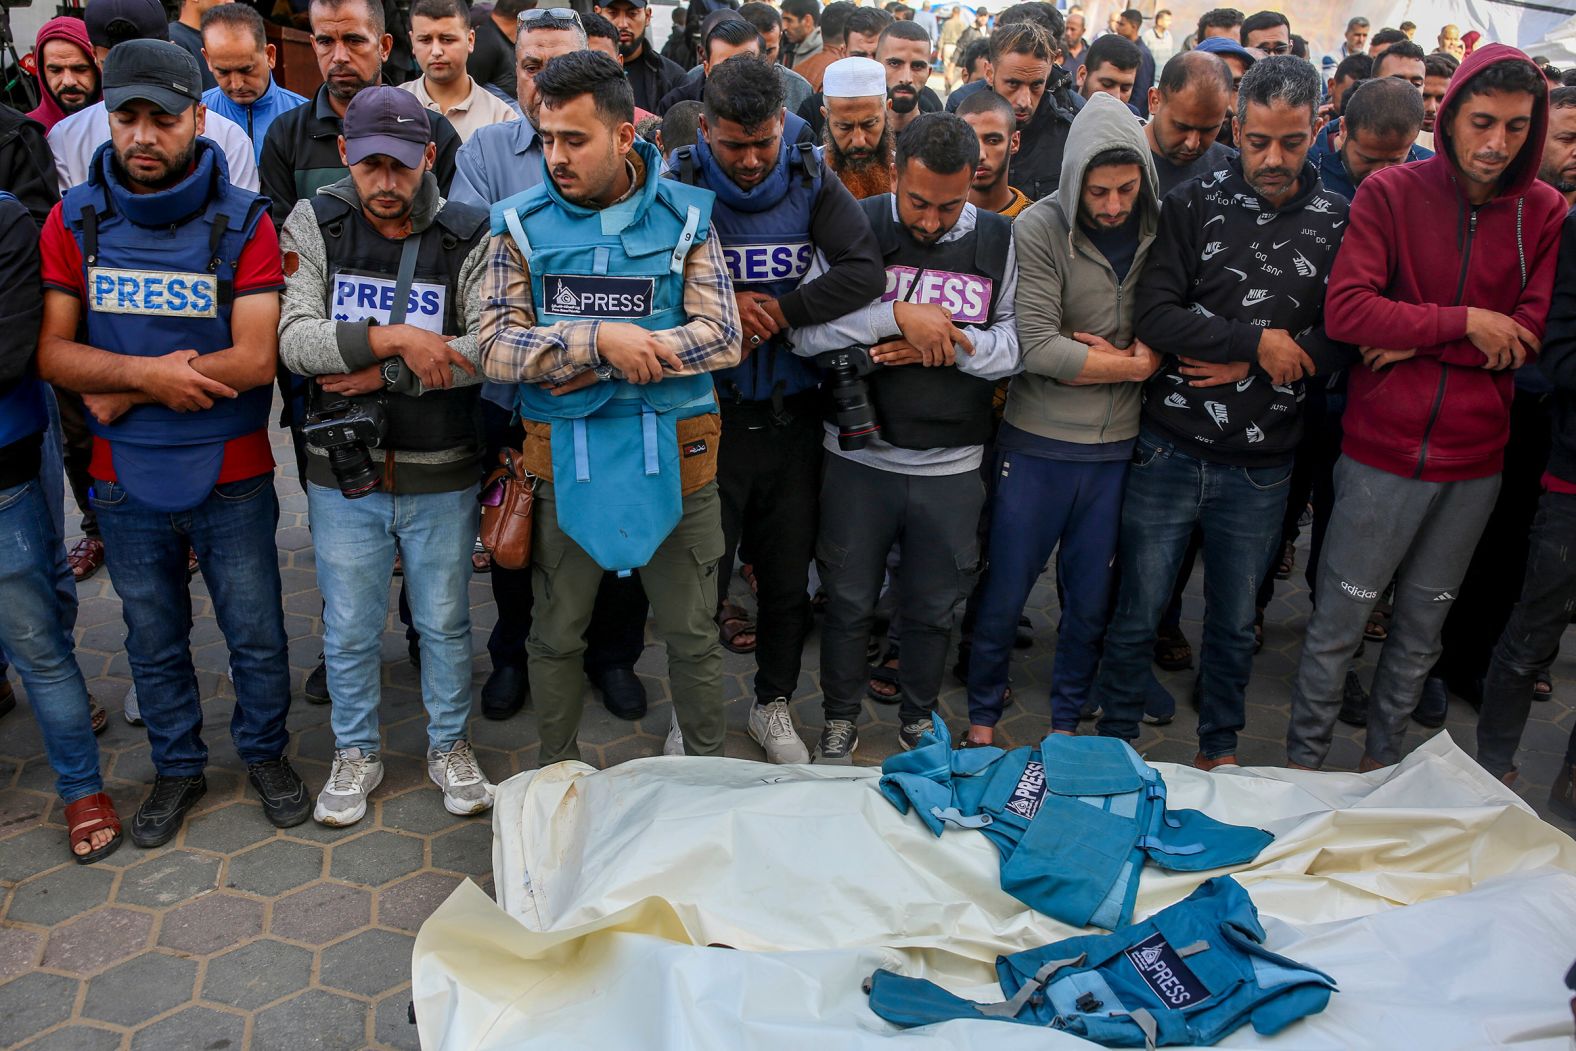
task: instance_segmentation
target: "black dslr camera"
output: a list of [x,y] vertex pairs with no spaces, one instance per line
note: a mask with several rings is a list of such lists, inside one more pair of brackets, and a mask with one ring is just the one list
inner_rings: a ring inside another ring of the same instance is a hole
[[871,439],[880,437],[880,427],[869,398],[869,390],[864,378],[878,367],[871,358],[869,348],[862,345],[821,353],[814,358],[815,363],[829,374],[829,391],[838,428],[839,447],[846,452],[865,448]]
[[325,452],[342,495],[350,500],[367,495],[378,487],[379,479],[372,463],[369,447],[379,445],[386,432],[385,412],[380,398],[335,398],[308,407],[302,430],[306,443]]

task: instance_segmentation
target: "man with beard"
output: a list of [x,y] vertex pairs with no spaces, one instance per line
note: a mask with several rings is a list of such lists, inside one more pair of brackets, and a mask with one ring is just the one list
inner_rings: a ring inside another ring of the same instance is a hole
[[824,45],[823,33],[820,25],[822,10],[819,0],[784,0],[782,7],[782,32],[787,44],[782,50],[783,64],[796,69],[803,63],[820,54]]
[[1435,123],[1439,106],[1460,63],[1450,55],[1435,52],[1425,56],[1423,95],[1425,108],[1424,119],[1418,143],[1431,151],[1435,150],[1434,139]]
[[657,103],[683,80],[687,72],[685,68],[659,54],[646,39],[650,16],[648,0],[612,0],[596,7],[596,11],[613,23],[619,34],[618,49],[638,108],[661,114]]
[[979,142],[980,156],[970,187],[969,202],[978,208],[1014,219],[1032,203],[1028,197],[1009,183],[1010,163],[1019,146],[1019,137],[1010,103],[992,91],[974,95],[961,105],[957,112],[973,129]]
[[1550,92],[1549,103],[1550,108],[1549,125],[1539,177],[1544,182],[1552,186],[1564,196],[1568,207],[1576,207],[1576,87],[1557,87]]
[[442,200],[430,170],[436,151],[420,100],[400,87],[374,86],[356,95],[344,114],[338,145],[350,175],[297,204],[285,224],[280,245],[290,262],[279,328],[281,361],[313,385],[307,400],[314,414],[333,419],[375,400],[386,419],[371,477],[352,490],[323,447],[308,447],[308,508],[324,605],[325,645],[335,750],[332,770],[313,810],[316,821],[336,828],[352,824],[365,815],[369,794],[383,778],[379,728],[380,644],[396,553],[400,558],[414,626],[420,634],[422,698],[429,718],[426,755],[429,778],[441,789],[446,810],[462,816],[489,809],[493,795],[469,742],[471,633],[468,591],[476,527],[480,450],[478,322],[488,220],[481,208]]
[[1010,184],[1033,200],[1039,200],[1056,190],[1061,174],[1063,151],[1075,110],[1064,103],[1050,87],[1059,55],[1050,36],[1037,23],[1024,21],[996,29],[991,36],[991,88],[1012,105],[1021,146],[1012,168]]
[[1206,771],[1234,763],[1252,662],[1256,592],[1281,542],[1281,522],[1300,428],[1304,378],[1340,364],[1346,352],[1324,336],[1323,287],[1346,224],[1346,201],[1323,190],[1307,157],[1322,85],[1312,65],[1290,55],[1263,59],[1243,78],[1237,120],[1243,151],[1218,173],[1180,185],[1161,209],[1159,227],[1136,303],[1135,336],[1165,357],[1161,368],[1148,382],[1120,521],[1120,591],[1107,635],[1095,692],[1104,707],[1098,733],[1133,741],[1143,715],[1157,630],[1191,536],[1201,525],[1208,604],[1201,657],[1199,743],[1193,765]]
[[895,134],[900,134],[920,113],[920,91],[926,86],[931,70],[930,62],[931,44],[928,34],[916,22],[896,21],[881,33],[875,58],[885,70],[891,123]]
[[822,108],[827,165],[857,200],[889,192],[891,188],[891,161],[894,137],[888,118],[885,74],[880,64],[869,58],[846,58],[827,66],[824,82],[824,104]]
[[1415,88],[1398,78],[1386,77],[1362,82],[1348,95],[1342,116],[1331,133],[1321,132],[1308,158],[1318,169],[1324,187],[1350,200],[1354,198],[1359,184],[1370,175],[1384,168],[1425,158],[1432,154],[1415,148],[1415,142],[1423,116],[1423,104]]
[[[701,64],[688,72],[676,86],[659,100],[655,112],[664,113],[679,101],[700,101],[703,95],[706,74],[715,65],[741,54],[764,56],[765,42],[758,27],[727,7],[708,15],[702,28],[703,59]],[[814,93],[808,81],[787,67],[773,62],[773,70],[783,85],[789,113],[802,113],[807,101],[814,98]],[[790,126],[789,134],[797,140],[798,130]]]
[[1106,34],[1090,45],[1086,60],[1075,75],[1075,80],[1080,96],[1086,101],[1097,92],[1108,93],[1136,111],[1139,107],[1133,104],[1136,80],[1141,64],[1141,55],[1138,45],[1119,34]]
[[1090,44],[1085,38],[1086,22],[1085,15],[1080,11],[1073,11],[1066,16],[1063,37],[1062,57],[1059,64],[1071,75],[1076,76],[1077,69],[1084,64]]
[[[324,82],[310,102],[278,117],[268,131],[260,164],[263,192],[271,199],[274,217],[282,223],[298,201],[311,197],[320,188],[339,181],[348,173],[337,146],[343,115],[358,92],[381,82],[382,67],[394,43],[385,27],[383,7],[374,0],[313,0],[309,9],[315,52]],[[437,152],[432,168],[442,193],[447,194],[454,172],[454,157],[462,142],[450,122],[440,114],[425,110]]]
[[192,657],[187,551],[195,547],[228,653],[237,698],[229,729],[268,819],[279,828],[298,825],[310,812],[310,795],[286,758],[290,679],[275,536],[279,513],[267,424],[276,363],[281,269],[279,248],[264,198],[230,185],[214,144],[202,135],[205,117],[195,59],[169,41],[139,40],[118,44],[104,64],[105,103],[112,113],[111,141],[96,151],[90,180],[70,190],[46,225],[41,243],[46,300],[37,356],[40,378],[83,394],[94,421],[93,495],[127,629],[126,648],[149,739],[156,781],[131,822],[130,836],[141,848],[160,846],[176,836],[186,813],[206,792],[203,715]]
[[1217,141],[1233,92],[1230,70],[1219,57],[1195,50],[1180,53],[1165,63],[1158,85],[1150,91],[1150,119],[1145,125],[1145,136],[1154,160],[1162,200],[1180,183],[1222,168],[1235,152]]
[[276,83],[272,74],[276,56],[275,46],[267,42],[262,17],[245,3],[225,3],[210,8],[203,16],[203,54],[218,83],[204,93],[204,103],[210,112],[222,113],[244,128],[254,147],[254,154],[260,159],[267,130],[278,115],[306,103],[304,97]]
[[40,91],[40,104],[27,115],[42,125],[46,133],[66,116],[97,102],[100,96],[98,64],[84,21],[80,17],[60,16],[45,23],[38,32],[35,46],[36,74]]
[[1117,28],[1117,34],[1131,42],[1139,50],[1140,60],[1132,91],[1140,116],[1147,116],[1147,102],[1149,89],[1153,86],[1156,66],[1154,57],[1140,39],[1144,14],[1136,9],[1130,8],[1122,12]]
[[482,127],[517,119],[518,115],[511,105],[476,82],[467,71],[466,58],[473,48],[475,31],[469,26],[465,0],[417,0],[410,11],[413,53],[423,75],[400,86],[415,95],[425,109],[441,114],[448,119],[463,143]]
[[[842,318],[796,331],[795,352],[808,357],[855,347],[870,347],[874,369],[865,379],[880,434],[845,444],[835,424],[827,424],[818,555],[828,598],[821,645],[824,724],[817,751],[818,763],[849,765],[859,742],[856,725],[868,679],[866,650],[887,558],[895,543],[903,547],[895,583],[902,597],[899,746],[907,750],[934,729],[933,715],[956,613],[972,585],[978,559],[978,528],[985,493],[978,474],[992,427],[995,382],[1019,370],[1014,305],[1017,271],[1010,220],[968,204],[968,190],[979,161],[978,142],[966,122],[953,114],[923,114],[898,137],[895,192],[861,202],[885,261],[888,292]],[[819,276],[819,261],[806,276]]]

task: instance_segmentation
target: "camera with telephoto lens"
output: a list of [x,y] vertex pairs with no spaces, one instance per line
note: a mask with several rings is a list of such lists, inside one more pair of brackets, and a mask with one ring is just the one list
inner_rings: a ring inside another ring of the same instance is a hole
[[379,477],[373,465],[369,448],[380,443],[385,433],[385,414],[380,399],[354,399],[338,398],[308,409],[303,427],[305,442],[325,452],[341,493],[349,500],[367,495],[378,487]]
[[815,364],[830,374],[828,387],[838,428],[839,447],[846,452],[864,449],[871,439],[880,437],[880,426],[869,398],[869,389],[863,377],[874,371],[876,366],[870,355],[870,349],[863,345],[821,353],[814,358]]

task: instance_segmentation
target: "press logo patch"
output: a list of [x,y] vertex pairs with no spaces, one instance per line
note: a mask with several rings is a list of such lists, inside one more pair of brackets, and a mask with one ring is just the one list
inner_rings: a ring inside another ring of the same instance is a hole
[[605,276],[572,276],[547,274],[543,278],[543,291],[547,310],[553,313],[589,318],[639,318],[649,316],[653,311],[654,279]]
[[754,283],[798,279],[807,271],[813,254],[813,246],[808,241],[787,243],[723,245],[723,253],[732,280],[737,283]]
[[192,318],[217,318],[219,280],[213,273],[171,272],[91,267],[88,272],[89,309],[101,313]]
[[1210,995],[1208,990],[1158,931],[1124,953],[1147,986],[1171,1009],[1180,1009],[1205,999]]
[[[397,281],[382,277],[340,272],[334,275],[330,315],[335,321],[354,322],[374,320],[379,324],[389,324],[397,290]],[[442,284],[413,281],[407,297],[405,323],[440,335],[444,334],[447,288]]]
[[1044,767],[1040,762],[1030,760],[1027,764],[1004,808],[1030,821],[1035,817],[1042,804],[1047,792]]
[[979,275],[926,270],[921,275],[914,267],[892,266],[886,269],[887,285],[882,298],[884,302],[901,301],[938,305],[951,312],[955,322],[982,324],[988,321],[993,284],[991,280]]

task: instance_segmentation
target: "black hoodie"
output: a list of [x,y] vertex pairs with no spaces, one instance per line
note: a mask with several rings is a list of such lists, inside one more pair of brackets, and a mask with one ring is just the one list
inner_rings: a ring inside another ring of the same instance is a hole
[[[1351,349],[1326,338],[1323,322],[1324,289],[1347,219],[1347,200],[1322,188],[1313,165],[1304,163],[1296,196],[1276,211],[1247,184],[1239,158],[1233,156],[1223,169],[1177,186],[1166,199],[1144,281],[1137,293],[1136,336],[1166,359],[1144,389],[1143,424],[1174,441],[1187,453],[1209,461],[1237,466],[1267,466],[1290,461],[1298,444],[1303,381],[1275,386],[1257,365],[1257,345],[1263,328],[1289,330],[1322,375],[1347,363]],[[1219,363],[1254,362],[1248,377],[1236,383],[1197,389],[1179,372],[1181,356]]]

